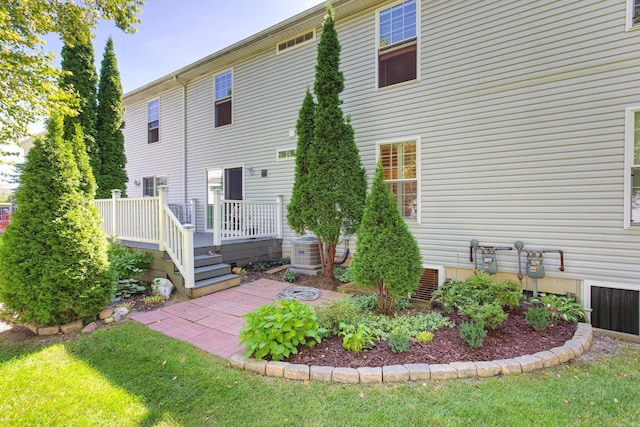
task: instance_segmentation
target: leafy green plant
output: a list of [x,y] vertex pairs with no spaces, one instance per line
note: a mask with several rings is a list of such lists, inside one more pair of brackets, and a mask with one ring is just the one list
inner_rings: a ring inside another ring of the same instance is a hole
[[321,341],[321,335],[327,331],[320,326],[313,309],[293,299],[280,300],[277,304],[268,304],[260,306],[250,313],[244,316],[246,321],[240,332],[240,343],[247,346],[246,357],[253,356],[260,360],[269,354],[273,360],[282,360],[292,354],[297,354],[299,345],[312,346],[316,343]]
[[287,271],[283,276],[283,278],[282,279],[287,282],[292,283],[296,282],[299,276],[298,273],[297,273],[293,271]]
[[423,331],[428,330],[434,331],[442,327],[452,327],[455,325],[448,319],[435,312],[431,312],[424,314],[410,314],[391,317],[384,315],[369,313],[365,314],[359,319],[359,323],[367,325],[370,328],[372,336],[379,340],[386,340],[391,332],[395,330],[401,330],[410,337],[415,337]]
[[560,319],[568,322],[575,323],[581,320],[586,320],[586,313],[590,312],[593,310],[585,308],[574,298],[543,293],[537,298],[530,298],[531,303],[544,305],[554,318]]
[[109,269],[116,279],[116,284],[114,294],[113,301],[117,301],[145,291],[147,289],[140,277],[140,276],[149,266],[153,259],[152,254],[135,251],[128,247],[120,243],[115,242],[110,244],[108,254],[110,265]]
[[434,337],[433,333],[429,331],[422,331],[416,336],[416,340],[421,343],[427,343],[432,341]]
[[507,319],[508,315],[497,300],[493,302],[484,304],[468,303],[460,310],[461,313],[470,317],[473,322],[479,324],[488,329],[494,330]]
[[[363,312],[370,311],[377,311],[378,309],[379,296],[376,294],[369,295],[354,295],[350,297],[350,301],[357,307],[359,311]],[[412,306],[409,298],[405,297],[400,297],[395,299],[394,307],[396,311],[403,311],[408,309]]]
[[147,287],[143,285],[140,280],[131,278],[132,279],[121,279],[117,281],[113,299],[111,301],[116,302],[122,300],[122,299],[131,297],[133,295],[146,291]]
[[390,349],[393,353],[404,353],[410,351],[409,341],[409,337],[403,330],[399,329],[392,332],[389,336],[389,341],[388,341]]
[[337,280],[343,283],[349,283],[353,281],[351,275],[351,271],[349,267],[345,268],[336,268],[333,273],[333,277]]
[[354,295],[349,298],[349,301],[361,312],[373,311],[377,310],[378,306],[378,297],[374,293],[370,295]]
[[533,307],[527,310],[525,314],[525,319],[528,325],[532,327],[535,331],[542,331],[552,323],[553,319],[553,315],[548,311],[546,307]]
[[483,344],[484,337],[486,336],[487,332],[481,324],[475,323],[466,323],[464,322],[459,325],[459,329],[460,337],[468,344],[470,348],[474,349],[481,348]]
[[316,314],[319,325],[326,330],[327,335],[332,335],[337,336],[340,332],[340,323],[343,322],[346,324],[357,324],[361,314],[357,307],[351,302],[351,298],[334,301],[317,308],[316,309]]
[[162,303],[166,300],[165,299],[162,295],[153,295],[149,296],[144,297],[144,303],[147,305],[154,305]]
[[500,282],[496,281],[494,277],[482,271],[478,271],[474,275],[463,282],[456,280],[451,280],[447,282],[432,293],[432,302],[439,303],[445,312],[460,311],[467,305],[472,304],[483,304],[492,303],[496,301],[502,306],[514,308],[519,306],[522,295],[522,290],[518,282],[509,280]]
[[367,325],[361,323],[356,326],[343,323],[340,324],[341,331],[339,335],[343,337],[342,347],[345,349],[352,352],[359,352],[366,348],[369,348],[375,344],[370,329]]
[[285,265],[290,264],[290,257],[282,257],[278,258],[272,258],[262,259],[259,261],[254,263],[250,263],[247,267],[249,269],[256,272],[264,271],[273,267]]

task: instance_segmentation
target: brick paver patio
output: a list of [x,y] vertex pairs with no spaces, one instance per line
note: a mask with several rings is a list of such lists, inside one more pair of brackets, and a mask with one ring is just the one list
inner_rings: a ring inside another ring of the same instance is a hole
[[[244,323],[243,315],[249,313],[258,306],[275,301],[279,292],[292,286],[293,284],[265,279],[260,279],[255,281],[192,300],[175,304],[150,312],[133,314],[131,318],[153,329],[171,337],[188,342],[205,351],[228,359],[236,353],[244,354],[247,349],[243,346],[238,346],[239,331]],[[314,301],[300,301],[314,305],[343,298],[344,294],[323,289],[320,298]]]

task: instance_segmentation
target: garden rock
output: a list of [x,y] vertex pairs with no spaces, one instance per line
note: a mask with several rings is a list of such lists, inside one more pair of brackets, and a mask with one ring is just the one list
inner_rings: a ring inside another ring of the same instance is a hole
[[115,313],[119,313],[122,317],[126,316],[129,312],[129,310],[125,307],[116,307],[114,311]]
[[112,309],[103,309],[99,314],[99,318],[100,320],[104,320],[112,316],[114,312]]
[[96,322],[91,322],[82,329],[82,333],[90,333],[96,330],[98,326]]
[[79,330],[81,330],[83,326],[82,320],[78,320],[61,326],[60,328],[62,333],[67,333]]

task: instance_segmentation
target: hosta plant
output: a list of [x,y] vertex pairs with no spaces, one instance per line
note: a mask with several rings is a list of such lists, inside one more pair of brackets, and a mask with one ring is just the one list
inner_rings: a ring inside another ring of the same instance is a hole
[[260,360],[269,354],[273,360],[282,360],[292,354],[296,354],[300,345],[312,346],[321,341],[321,335],[325,333],[326,329],[320,327],[313,309],[293,299],[285,299],[273,304],[262,305],[243,317],[246,321],[240,332],[240,343],[247,346],[246,357],[252,356]]
[[564,296],[560,296],[552,294],[547,294],[541,293],[538,298],[531,298],[530,301],[535,304],[539,304],[547,308],[554,318],[563,320],[568,322],[575,323],[581,320],[587,320],[586,313],[590,312],[593,310],[585,308],[574,298]]

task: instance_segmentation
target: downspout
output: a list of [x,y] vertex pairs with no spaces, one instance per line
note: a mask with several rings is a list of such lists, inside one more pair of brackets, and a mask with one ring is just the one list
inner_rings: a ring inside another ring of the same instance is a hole
[[173,80],[182,86],[182,97],[183,119],[183,134],[182,138],[183,154],[183,202],[186,206],[187,202],[187,145],[187,101],[187,85],[183,82],[178,79],[177,75],[173,75]]

